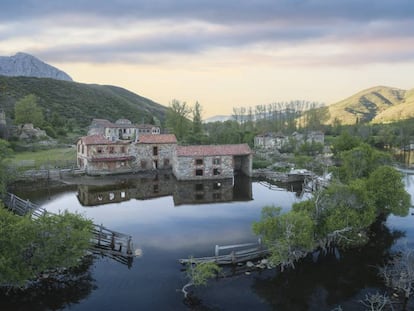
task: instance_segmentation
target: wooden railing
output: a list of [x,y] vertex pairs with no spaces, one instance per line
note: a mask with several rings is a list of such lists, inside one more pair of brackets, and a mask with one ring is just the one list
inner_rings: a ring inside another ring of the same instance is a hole
[[[134,256],[133,249],[132,236],[109,229],[101,225],[93,224],[91,244],[90,250],[95,254],[99,254],[113,259],[129,266],[132,264],[132,259]],[[43,215],[52,213],[28,200],[24,200],[11,193],[7,193],[2,198],[3,202],[7,208],[16,214],[22,216],[29,214],[33,218],[37,218]]]

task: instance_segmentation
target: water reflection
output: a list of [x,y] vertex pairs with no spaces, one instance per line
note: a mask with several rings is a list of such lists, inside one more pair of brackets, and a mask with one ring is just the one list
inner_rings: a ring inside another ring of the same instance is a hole
[[253,199],[252,190],[252,183],[249,178],[241,176],[233,179],[217,180],[189,181],[178,181],[171,175],[165,174],[163,175],[156,175],[150,178],[123,179],[110,184],[99,185],[95,184],[82,184],[78,185],[78,200],[84,206],[95,206],[104,204],[125,202],[134,199],[142,200],[172,196],[175,207],[184,204],[196,204],[217,203],[239,201],[249,201]]
[[88,297],[97,286],[91,272],[91,268],[94,258],[90,256],[84,259],[81,265],[55,277],[45,277],[28,289],[10,291],[0,290],[0,310],[59,310],[69,306],[75,304]]

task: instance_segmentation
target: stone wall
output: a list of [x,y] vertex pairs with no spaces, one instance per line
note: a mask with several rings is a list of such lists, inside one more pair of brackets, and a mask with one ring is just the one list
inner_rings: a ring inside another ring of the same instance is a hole
[[130,155],[134,156],[135,160],[133,164],[134,169],[138,171],[142,170],[165,169],[171,169],[173,164],[173,159],[175,152],[176,144],[143,144],[137,143],[131,145]]
[[[234,165],[233,156],[210,156],[198,157],[178,156],[174,158],[173,172],[178,180],[194,180],[215,179],[219,179],[232,178],[234,175]],[[197,163],[197,160],[203,160],[199,163]],[[201,175],[197,174],[197,172],[201,172]]]

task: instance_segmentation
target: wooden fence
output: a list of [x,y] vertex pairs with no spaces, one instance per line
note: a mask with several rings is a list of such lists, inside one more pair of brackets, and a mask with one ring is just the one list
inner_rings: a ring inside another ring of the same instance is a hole
[[[265,257],[270,254],[269,253],[268,249],[263,246],[260,239],[259,239],[257,243],[248,243],[229,245],[222,246],[216,245],[215,248],[215,255],[208,257],[203,257],[184,259],[179,259],[180,264],[193,263],[200,263],[213,262],[219,265],[235,264]],[[228,252],[225,254],[219,254],[223,250]]]

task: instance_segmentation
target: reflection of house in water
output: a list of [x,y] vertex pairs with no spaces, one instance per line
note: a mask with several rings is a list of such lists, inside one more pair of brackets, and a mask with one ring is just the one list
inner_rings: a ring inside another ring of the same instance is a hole
[[93,206],[111,203],[117,203],[134,199],[142,200],[173,195],[173,200],[175,205],[188,204],[200,204],[239,201],[247,201],[252,200],[252,184],[250,178],[237,177],[233,179],[211,180],[206,180],[197,182],[183,181],[177,181],[172,175],[166,174],[159,174],[151,178],[137,178],[125,180],[112,184],[106,185],[78,185],[78,199],[83,206]]
[[213,203],[239,201],[248,201],[252,200],[252,184],[250,179],[245,177],[240,176],[233,179],[213,180],[189,181],[182,181],[176,182],[175,189],[173,195],[174,203],[175,205],[190,204],[198,204]]
[[168,196],[173,193],[174,184],[174,180],[172,176],[168,174],[164,175],[158,174],[151,178],[139,178],[120,180],[119,182],[106,185],[78,185],[78,199],[83,206],[92,206],[113,203],[117,203],[134,199],[142,200],[160,197]]

